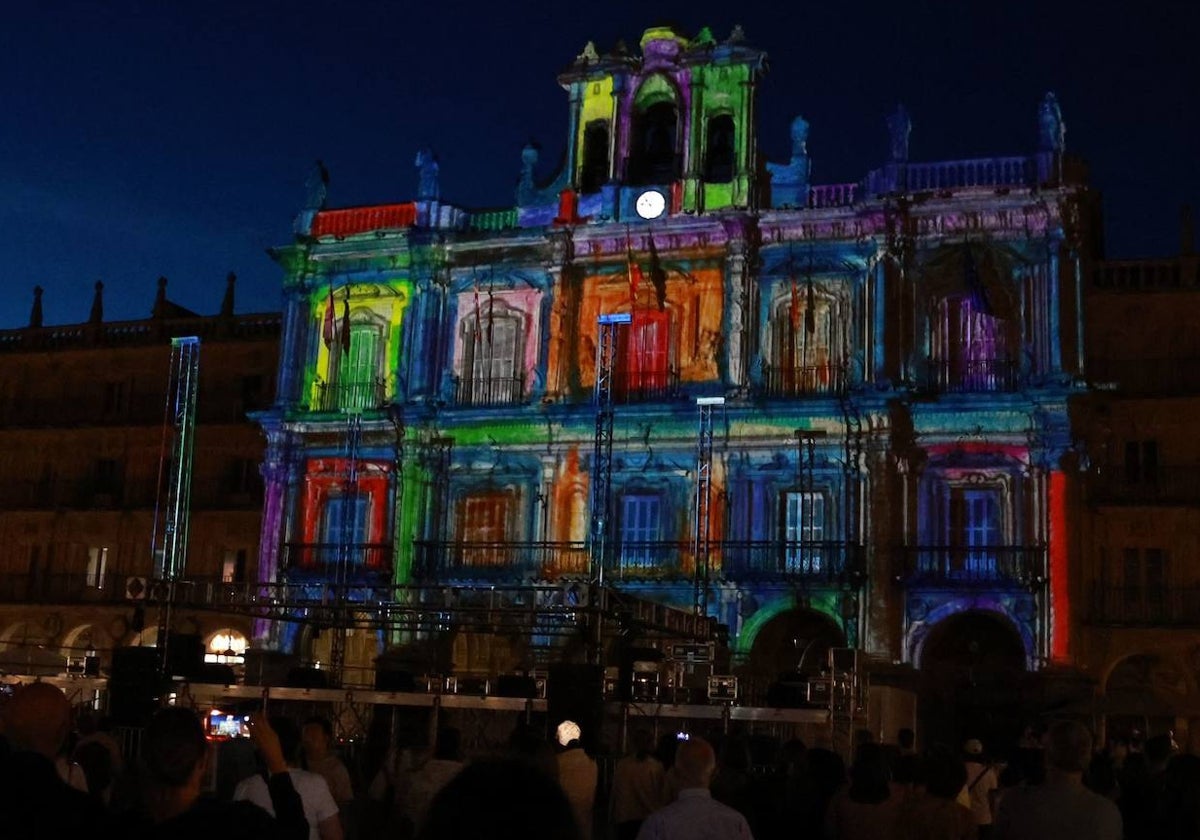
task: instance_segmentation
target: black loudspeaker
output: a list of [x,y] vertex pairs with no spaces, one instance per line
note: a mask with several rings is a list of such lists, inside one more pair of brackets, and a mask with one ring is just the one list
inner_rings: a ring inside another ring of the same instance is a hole
[[502,697],[523,698],[537,698],[537,688],[536,681],[533,677],[524,675],[499,675],[495,684],[495,694]]
[[298,667],[290,670],[287,675],[286,686],[296,688],[328,688],[328,672],[313,668]]
[[159,672],[159,651],[152,647],[123,647],[113,649],[112,666],[108,687],[109,703],[109,715],[118,726],[144,726],[159,704],[162,682]]
[[192,682],[204,684],[234,685],[238,682],[232,667],[226,664],[216,663],[202,663],[199,668],[191,677]]
[[190,680],[199,674],[204,663],[203,655],[204,651],[203,645],[198,635],[194,634],[171,633],[167,639],[167,675]]
[[416,683],[414,677],[410,672],[397,670],[377,670],[375,676],[375,689],[379,691],[400,692],[416,692]]
[[573,720],[581,727],[581,742],[590,751],[594,751],[598,743],[603,719],[603,667],[596,665],[566,664],[555,664],[550,666],[547,683],[547,706],[551,735],[562,720]]

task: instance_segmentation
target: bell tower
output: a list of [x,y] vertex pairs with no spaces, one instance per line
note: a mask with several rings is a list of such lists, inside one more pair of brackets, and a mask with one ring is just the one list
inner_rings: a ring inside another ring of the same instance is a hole
[[610,191],[622,219],[637,219],[636,200],[650,190],[661,194],[667,213],[691,213],[752,206],[756,193],[755,97],[758,80],[765,71],[765,53],[746,46],[739,26],[725,41],[717,42],[707,28],[690,40],[668,26],[647,29],[639,42],[641,57],[631,56],[623,43],[602,57],[590,42],[559,80],[571,97],[571,119],[568,161],[571,186],[583,196]]

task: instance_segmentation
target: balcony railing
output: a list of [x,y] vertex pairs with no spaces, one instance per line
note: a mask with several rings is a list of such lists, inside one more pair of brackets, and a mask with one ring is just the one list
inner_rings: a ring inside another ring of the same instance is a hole
[[764,371],[763,391],[765,396],[775,398],[784,398],[814,395],[836,395],[844,392],[846,385],[843,366],[826,364],[820,365],[789,367],[765,366]]
[[681,395],[679,384],[679,372],[674,369],[631,372],[619,371],[614,375],[613,397],[615,401],[625,403],[648,402],[675,399]]
[[994,586],[1040,586],[1047,580],[1046,549],[1039,546],[943,546],[902,547],[898,551],[897,568],[897,581],[909,586],[987,587]]
[[856,584],[861,581],[865,572],[865,554],[862,546],[832,541],[723,541],[712,546],[712,564],[719,563],[723,577],[730,580],[775,579],[794,580],[832,584],[841,582]]
[[510,377],[470,378],[457,378],[455,382],[455,401],[459,406],[483,406],[516,404],[523,401],[525,394],[523,376]]
[[1118,359],[1098,358],[1089,359],[1087,368],[1089,381],[1095,386],[1112,389],[1119,393],[1143,395],[1193,394],[1200,391],[1200,357],[1181,357],[1171,358]]
[[310,543],[288,542],[281,546],[280,569],[289,576],[306,575],[335,577],[343,573],[353,576],[359,574],[385,574],[391,572],[394,552],[391,543]]
[[316,382],[312,409],[318,411],[367,410],[381,408],[385,403],[385,383],[380,378],[376,380],[332,383]]
[[415,575],[420,579],[551,579],[564,576],[587,576],[591,557],[587,545],[581,542],[528,542],[416,541]]
[[[415,574],[421,579],[508,579],[548,580],[563,577],[587,576],[590,566],[590,547],[584,542],[447,542],[417,541]],[[800,580],[830,584],[860,581],[864,568],[862,547],[838,542],[714,541],[709,545],[711,574],[733,580]],[[691,541],[617,541],[611,546],[610,573],[616,579],[657,579],[691,575],[694,568],[694,548]]]
[[1088,476],[1089,501],[1101,504],[1155,505],[1200,504],[1200,465],[1156,466],[1150,469],[1143,465],[1137,472],[1130,472],[1119,466],[1094,468]]
[[1100,624],[1140,626],[1200,626],[1200,587],[1124,587],[1097,585],[1093,586],[1089,618],[1092,624]]
[[988,359],[930,360],[929,374],[926,384],[927,389],[939,393],[1009,392],[1016,390],[1019,384],[1019,367],[1016,361],[1008,358]]

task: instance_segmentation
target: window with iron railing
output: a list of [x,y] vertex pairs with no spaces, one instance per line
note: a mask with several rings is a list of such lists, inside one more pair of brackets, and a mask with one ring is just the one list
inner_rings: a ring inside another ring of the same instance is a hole
[[1018,369],[1009,334],[1010,324],[990,312],[978,299],[978,295],[961,295],[944,298],[939,303],[934,326],[931,386],[940,392],[999,392],[1012,390],[1017,386]]
[[824,494],[816,492],[787,492],[783,498],[783,533],[785,564],[785,572],[820,573],[826,562],[823,544],[826,536],[826,507]]
[[662,538],[662,498],[659,494],[647,493],[626,493],[621,498],[619,531],[620,537],[619,559],[622,570],[637,570],[654,568],[658,563],[660,552],[655,548]]
[[518,403],[524,397],[524,379],[522,373],[524,324],[520,315],[506,308],[501,309],[489,304],[483,312],[479,307],[463,322],[463,370],[456,393],[457,403],[465,405],[485,405]]

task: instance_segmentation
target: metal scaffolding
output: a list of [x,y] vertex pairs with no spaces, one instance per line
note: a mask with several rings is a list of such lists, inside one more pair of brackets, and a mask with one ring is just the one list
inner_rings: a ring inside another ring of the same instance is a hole
[[614,408],[613,407],[613,377],[616,369],[619,328],[632,322],[630,313],[602,314],[598,319],[598,337],[596,355],[594,399],[596,407],[595,435],[592,470],[591,517],[591,579],[598,586],[603,587],[611,549],[612,510],[611,485]]
[[198,390],[200,339],[194,336],[172,338],[159,469],[158,493],[152,535],[151,555],[155,565],[156,588],[160,591],[157,643],[160,669],[166,670],[173,611],[176,598],[176,587],[186,570],[195,425]]
[[698,422],[696,486],[694,519],[693,552],[695,565],[694,578],[694,610],[697,616],[707,616],[710,588],[710,538],[713,426],[712,412],[715,406],[725,406],[725,397],[702,397],[695,399],[699,415]]

